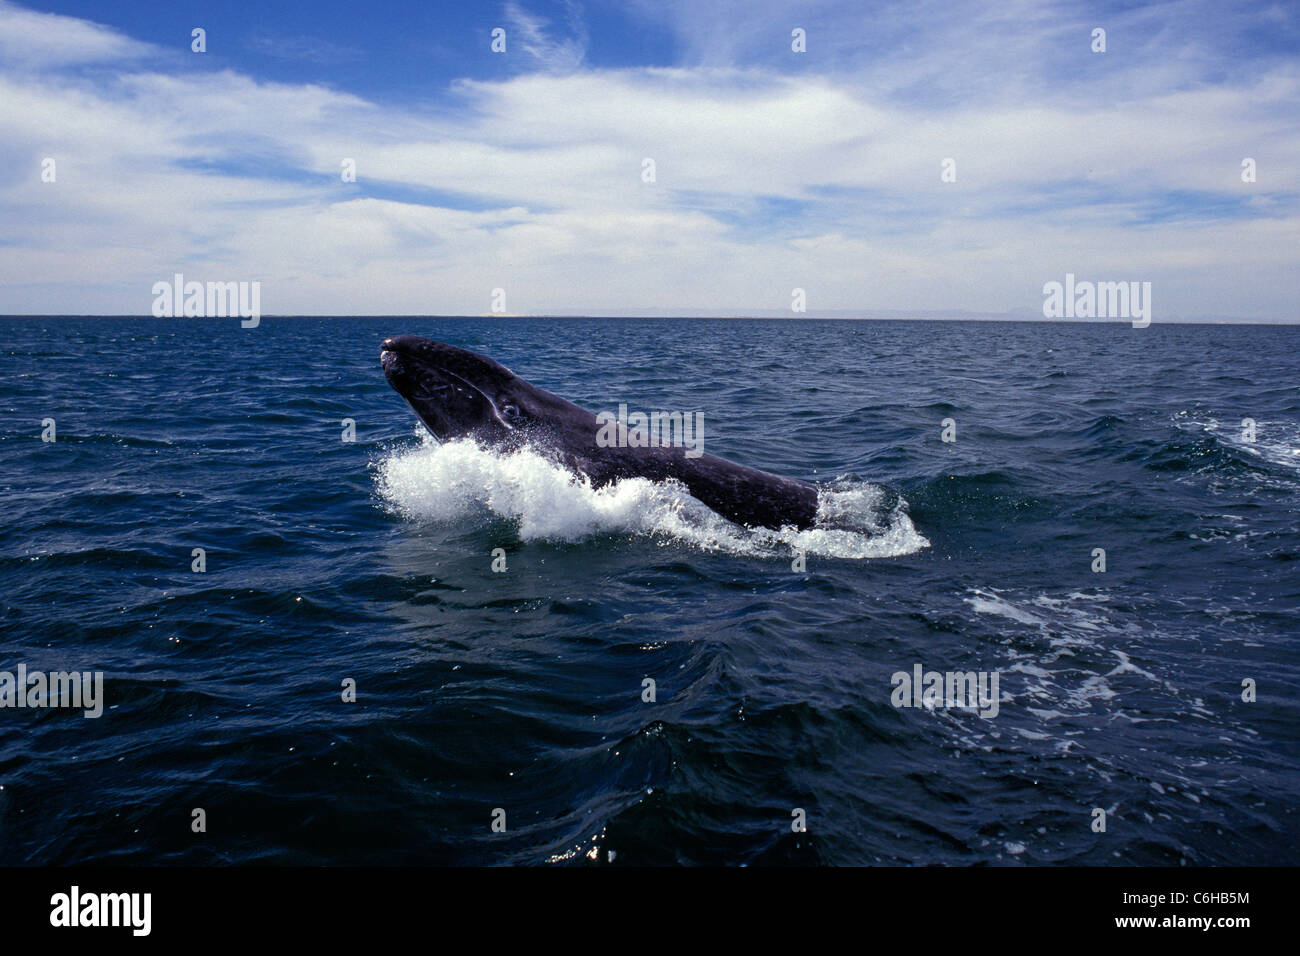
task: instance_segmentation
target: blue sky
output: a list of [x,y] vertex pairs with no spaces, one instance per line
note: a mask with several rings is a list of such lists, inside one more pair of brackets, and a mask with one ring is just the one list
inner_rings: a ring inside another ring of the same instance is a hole
[[[809,312],[1038,310],[1043,283],[1064,278],[1152,281],[1155,317],[1219,315],[1295,321],[1300,290],[1300,8],[1291,3],[904,3],[657,0],[480,3],[0,2],[0,312],[148,313],[153,283],[182,271],[188,279],[261,281],[265,313],[483,314],[499,287],[511,313],[625,314],[701,311],[730,314],[788,311],[793,288],[806,289]],[[207,53],[190,52],[192,28],[206,30]],[[807,31],[807,53],[791,51],[792,29]],[[1241,182],[1241,161],[1256,160],[1257,182]],[[506,53],[490,51],[493,29],[505,29]],[[1093,29],[1106,29],[1106,53],[1091,51]],[[340,179],[343,159],[356,161],[356,183]],[[944,160],[955,160],[956,182],[940,180]],[[44,160],[55,160],[55,182],[42,182]],[[643,181],[644,160],[654,159],[655,182]]]

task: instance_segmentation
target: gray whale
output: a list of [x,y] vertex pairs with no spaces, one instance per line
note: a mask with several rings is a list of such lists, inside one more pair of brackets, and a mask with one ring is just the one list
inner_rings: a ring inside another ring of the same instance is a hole
[[623,478],[642,477],[655,481],[675,479],[685,485],[691,495],[725,518],[742,525],[777,529],[788,526],[804,529],[815,523],[818,487],[805,481],[782,477],[705,453],[692,458],[682,446],[608,447],[597,442],[602,426],[595,414],[531,384],[487,356],[422,337],[405,335],[384,339],[381,348],[381,364],[388,382],[406,401],[430,432],[441,441],[467,437],[486,447],[508,450],[527,445],[551,457],[567,470],[587,477],[595,488]]

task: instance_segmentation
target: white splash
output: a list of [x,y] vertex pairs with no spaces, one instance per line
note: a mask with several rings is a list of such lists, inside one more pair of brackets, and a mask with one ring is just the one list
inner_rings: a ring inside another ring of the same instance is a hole
[[820,492],[818,524],[833,522],[837,526],[774,530],[744,528],[723,518],[694,498],[677,482],[656,483],[644,478],[626,479],[597,489],[528,448],[507,454],[486,450],[467,440],[441,444],[422,434],[422,444],[391,449],[376,465],[378,494],[392,510],[412,520],[448,522],[487,512],[516,523],[520,539],[572,542],[603,534],[633,534],[673,539],[704,550],[763,557],[787,555],[797,548],[822,557],[862,559],[909,555],[930,545],[914,527],[901,500],[889,507],[883,489],[863,482],[844,483]]

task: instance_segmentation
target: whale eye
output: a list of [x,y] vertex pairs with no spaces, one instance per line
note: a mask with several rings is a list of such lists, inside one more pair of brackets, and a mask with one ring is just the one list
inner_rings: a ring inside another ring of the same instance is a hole
[[512,420],[517,419],[520,415],[520,411],[517,406],[511,404],[507,404],[502,407],[501,411],[506,418]]

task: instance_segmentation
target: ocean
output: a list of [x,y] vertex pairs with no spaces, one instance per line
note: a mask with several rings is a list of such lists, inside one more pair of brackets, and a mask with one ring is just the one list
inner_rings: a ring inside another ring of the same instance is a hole
[[[1300,864],[1300,526],[1300,327],[871,321],[267,317],[253,330],[234,320],[41,317],[0,319],[0,671],[102,673],[99,717],[68,706],[0,706],[0,864],[1151,865]],[[499,455],[466,443],[435,444],[379,370],[380,341],[409,332],[491,355],[532,383],[595,411],[619,407],[702,413],[706,451],[825,487],[824,499],[846,522],[810,531],[743,530],[671,486],[636,480],[592,490],[531,451]],[[930,673],[997,680],[983,708],[899,690]]]

